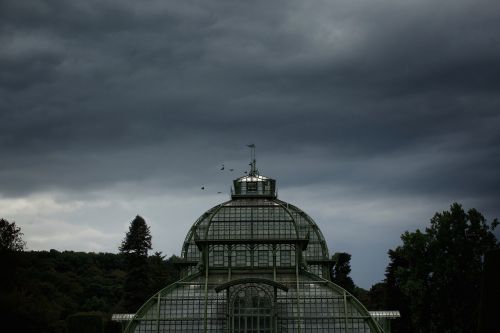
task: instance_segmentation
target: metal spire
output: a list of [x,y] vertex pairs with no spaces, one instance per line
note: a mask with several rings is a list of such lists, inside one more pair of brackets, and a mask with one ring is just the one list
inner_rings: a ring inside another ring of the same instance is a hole
[[251,169],[249,175],[254,176],[259,174],[258,170],[256,166],[256,162],[255,149],[256,148],[255,144],[250,144],[246,146],[250,148],[251,148],[251,164],[250,162]]

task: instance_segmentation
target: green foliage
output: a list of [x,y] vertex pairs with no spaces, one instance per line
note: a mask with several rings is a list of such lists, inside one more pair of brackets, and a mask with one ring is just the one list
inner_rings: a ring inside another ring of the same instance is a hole
[[95,311],[108,312],[113,311],[121,297],[124,277],[124,262],[123,257],[115,254],[64,252],[52,250],[48,252],[15,252],[5,253],[2,257],[2,265],[5,263],[9,269],[5,270],[8,274],[1,274],[0,292],[2,296],[2,302],[0,306],[0,313],[8,318],[18,318],[19,331],[26,332],[48,332],[57,331],[58,321],[65,320],[67,316],[80,311]]
[[[101,313],[105,333],[119,332],[121,328],[109,320],[112,313],[122,312],[118,305],[123,298],[125,281],[127,276],[127,263],[124,255],[107,253],[60,252],[52,250],[37,252],[32,251],[24,252],[8,251],[0,253],[0,264],[5,268],[0,275],[0,320],[7,322],[16,322],[16,330],[20,332],[51,332],[56,333],[65,331],[67,318],[71,315],[82,312]],[[153,256],[145,260],[155,262],[144,267],[151,278],[144,286],[146,291],[140,304],[155,292],[178,279],[178,273],[170,259],[166,261],[160,253],[160,257]]]
[[478,307],[481,276],[482,272],[482,258],[487,251],[498,245],[493,230],[497,223],[496,219],[490,227],[483,216],[475,208],[465,212],[460,204],[455,203],[450,207],[450,211],[435,214],[425,231],[406,232],[400,237],[404,244],[389,252],[390,262],[386,270],[387,306],[401,311],[402,319],[397,323],[394,331],[409,332],[437,332],[441,333],[452,332],[471,332],[475,330]]
[[22,239],[23,232],[22,234],[20,227],[16,227],[15,222],[11,223],[5,219],[1,218],[0,221],[0,251],[23,251],[27,243]]
[[125,238],[122,243],[119,249],[121,253],[129,254],[133,254],[138,256],[147,257],[148,251],[152,249],[152,237],[150,233],[150,229],[147,225],[145,220],[141,217],[138,214],[131,223],[128,231]]
[[368,290],[363,289],[355,286],[354,294],[359,301],[369,310],[381,310],[394,309],[388,305],[387,290],[387,284],[384,282],[380,282],[375,284]]
[[122,324],[111,320],[111,316],[107,313],[91,311],[92,312],[79,312],[71,315],[66,318],[64,325],[64,333],[122,333]]
[[486,252],[484,263],[484,272],[482,281],[481,296],[479,320],[477,333],[482,333],[495,332],[498,328],[498,302],[500,295],[500,269],[499,271],[500,263],[500,248]]
[[155,252],[152,256],[148,257],[148,263],[150,275],[150,281],[149,292],[151,295],[179,279],[179,270],[173,263],[177,257],[173,256],[170,259],[166,260],[164,255],[160,252]]
[[66,319],[67,325],[67,333],[103,333],[104,328],[102,315],[98,313],[77,313],[72,315],[71,315]]
[[333,268],[331,273],[332,281],[338,285],[342,287],[352,294],[353,294],[355,290],[355,286],[353,280],[349,275],[351,271],[350,263],[351,255],[347,253],[342,252],[340,253],[335,253],[333,256],[333,260],[335,260],[335,264]]
[[354,288],[353,294],[366,308],[369,301],[369,291],[363,288],[356,286]]
[[130,255],[126,258],[127,265],[122,297],[119,308],[120,312],[135,313],[141,305],[151,296],[150,293],[149,286],[151,283],[150,273],[148,267],[148,263],[147,259],[140,256]]

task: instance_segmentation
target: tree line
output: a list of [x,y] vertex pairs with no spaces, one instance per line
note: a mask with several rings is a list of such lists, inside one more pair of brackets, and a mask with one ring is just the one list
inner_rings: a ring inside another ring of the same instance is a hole
[[[99,320],[99,332],[121,332],[120,325],[110,321],[112,313],[134,313],[142,303],[159,290],[179,278],[179,273],[173,262],[175,257],[166,258],[161,252],[148,253],[151,248],[151,237],[149,229],[142,217],[138,216],[130,223],[130,228],[121,245],[119,254],[107,253],[90,253],[67,251],[23,251],[25,246],[20,229],[14,223],[0,218],[0,263],[2,270],[0,277],[0,319],[19,332],[58,332],[86,332],[85,325],[90,320]],[[74,327],[73,331],[67,327]]]
[[[132,221],[117,254],[107,253],[89,253],[66,251],[26,251],[20,228],[5,219],[0,219],[0,262],[2,269],[0,276],[0,318],[15,325],[20,332],[85,332],[83,323],[90,323],[88,319],[78,321],[79,316],[88,316],[99,319],[99,332],[120,332],[120,327],[109,320],[112,313],[133,313],[154,293],[179,278],[179,272],[174,265],[175,257],[166,258],[160,251],[150,255],[152,238],[149,228],[142,217],[136,216]],[[433,215],[428,227],[423,230],[408,231],[401,235],[402,244],[388,251],[389,260],[384,279],[367,290],[356,286],[350,275],[350,265],[351,255],[347,253],[336,253],[333,258],[336,264],[332,267],[331,274],[332,280],[354,295],[370,310],[399,310],[402,317],[393,322],[391,331],[400,333],[447,332],[475,332],[478,324],[481,289],[484,267],[483,261],[486,253],[499,248],[500,244],[493,233],[499,223],[497,219],[488,224],[482,213],[474,209],[465,211],[461,205],[454,203],[449,210]]]

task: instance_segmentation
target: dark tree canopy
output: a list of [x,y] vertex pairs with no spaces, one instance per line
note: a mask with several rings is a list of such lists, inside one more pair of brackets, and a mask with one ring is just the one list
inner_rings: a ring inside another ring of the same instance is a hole
[[351,271],[350,263],[351,255],[347,253],[342,252],[333,254],[333,260],[335,260],[335,264],[332,270],[332,281],[345,289],[351,293],[354,293],[355,286],[353,280],[349,275]]
[[405,232],[401,237],[403,244],[389,251],[390,262],[386,270],[386,280],[388,291],[388,306],[400,310],[402,315],[397,332],[472,332],[476,330],[481,279],[483,268],[482,258],[487,251],[499,246],[493,232],[498,223],[496,219],[489,226],[481,213],[474,209],[465,212],[461,205],[455,203],[446,211],[434,215],[425,231]]
[[15,225],[15,221],[11,223],[5,219],[1,218],[0,221],[0,251],[23,251],[27,243],[22,239],[23,234],[20,228]]
[[[51,333],[94,332],[87,326],[102,316],[103,332],[108,333],[117,333],[122,331],[120,325],[110,321],[112,313],[129,312],[119,306],[124,293],[128,267],[124,255],[109,253],[89,253],[51,250],[49,251],[0,251],[0,263],[9,269],[3,269],[0,275],[0,320],[5,323],[14,323],[16,332],[29,333]],[[148,294],[142,296],[141,304],[154,292],[179,278],[179,272],[175,267],[172,259],[166,259],[162,256],[154,256],[153,263],[142,267],[151,278],[143,288]],[[72,322],[73,314],[80,319]],[[135,312],[138,307],[133,307],[130,312]],[[159,288],[160,281],[164,283]],[[9,331],[8,328],[1,331]]]
[[148,251],[152,249],[152,238],[149,227],[146,222],[141,216],[137,215],[131,223],[128,231],[119,249],[121,253],[134,254],[140,256],[147,257]]

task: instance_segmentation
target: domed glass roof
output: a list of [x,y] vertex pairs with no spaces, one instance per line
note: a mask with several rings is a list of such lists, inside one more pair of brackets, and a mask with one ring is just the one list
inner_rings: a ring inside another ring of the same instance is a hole
[[331,282],[330,271],[334,262],[330,258],[324,237],[314,221],[300,209],[277,198],[276,180],[259,175],[254,158],[250,174],[234,180],[230,200],[213,207],[201,215],[188,232],[182,248],[182,258],[177,262],[182,268],[180,280],[161,290],[144,303],[127,326],[125,333],[179,332],[283,333],[288,332],[317,333],[321,332],[356,333],[382,333],[382,329],[358,300],[345,290]]
[[[184,260],[193,264],[201,260],[201,244],[216,241],[227,244],[268,244],[282,244],[302,244],[302,265],[310,271],[320,276],[328,274],[323,268],[330,258],[326,243],[320,230],[312,218],[296,206],[277,199],[276,190],[276,181],[271,178],[259,175],[256,169],[252,168],[252,172],[233,181],[234,188],[231,200],[215,206],[200,216],[189,231],[182,248],[182,256]],[[264,264],[258,260],[248,260],[249,268]],[[227,255],[220,254],[226,258]],[[248,257],[252,257],[249,252]]]

